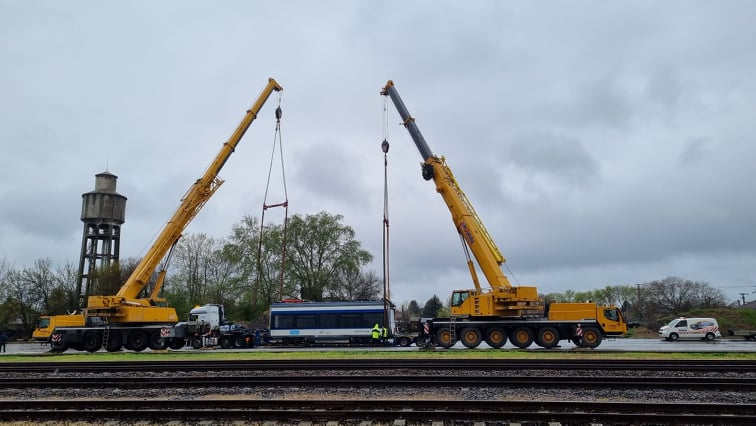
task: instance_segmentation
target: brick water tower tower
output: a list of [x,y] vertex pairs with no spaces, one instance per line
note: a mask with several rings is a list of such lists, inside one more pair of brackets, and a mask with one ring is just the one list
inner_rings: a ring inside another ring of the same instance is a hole
[[79,305],[84,308],[87,304],[90,288],[90,279],[99,268],[110,265],[119,259],[120,236],[121,226],[125,221],[125,215],[126,197],[116,192],[116,186],[117,176],[106,171],[95,175],[95,190],[82,194],[82,203],[81,220],[84,224],[77,287],[77,293],[79,297]]

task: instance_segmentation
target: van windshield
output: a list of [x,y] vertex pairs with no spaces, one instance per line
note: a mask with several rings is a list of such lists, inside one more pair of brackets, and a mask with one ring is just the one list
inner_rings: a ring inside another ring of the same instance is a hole
[[678,322],[678,319],[675,319],[671,321],[666,325],[672,327]]

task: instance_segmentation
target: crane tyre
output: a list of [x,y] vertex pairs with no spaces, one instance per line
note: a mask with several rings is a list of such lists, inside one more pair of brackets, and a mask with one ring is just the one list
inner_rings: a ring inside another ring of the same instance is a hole
[[456,342],[452,337],[451,330],[448,328],[440,328],[436,333],[436,340],[438,345],[446,349],[447,349],[454,345]]
[[512,344],[519,348],[523,349],[529,347],[533,342],[533,332],[529,328],[525,327],[517,327],[512,330],[510,337]]
[[464,346],[471,349],[478,347],[482,339],[480,330],[473,327],[464,328],[461,332],[461,337],[460,339]]
[[169,347],[174,350],[178,350],[184,347],[186,343],[184,339],[174,338],[169,342],[168,347]]
[[246,342],[244,337],[242,336],[238,336],[234,338],[233,344],[234,348],[240,349],[245,347],[246,346]]
[[148,341],[146,333],[140,331],[136,331],[129,334],[128,339],[128,347],[132,350],[137,351],[135,352],[140,352],[147,348],[148,344]]
[[98,351],[102,346],[102,338],[101,334],[94,332],[89,332],[84,335],[82,339],[82,344],[84,349],[88,352],[93,353]]
[[485,342],[493,348],[497,349],[502,347],[506,344],[507,340],[507,336],[505,332],[502,328],[498,327],[493,327],[486,330]]
[[196,337],[191,340],[191,346],[195,349],[201,349],[203,345],[202,342],[202,338],[198,337]]
[[538,330],[536,338],[536,343],[540,346],[544,348],[550,349],[557,346],[559,342],[560,338],[559,333],[557,329],[553,327],[547,326],[548,327],[543,327]]
[[166,349],[166,344],[165,339],[163,339],[159,330],[150,333],[148,340],[148,347],[152,350],[162,350]]
[[54,334],[51,339],[51,350],[54,352],[65,352],[69,348],[69,344],[64,341],[63,335],[59,334]]
[[121,334],[118,332],[111,331],[106,345],[106,351],[111,352],[116,352],[121,350],[123,344]]
[[584,327],[582,331],[581,346],[592,349],[597,347],[601,344],[602,340],[602,336],[598,329],[594,327]]
[[412,339],[411,339],[407,336],[402,336],[397,339],[397,344],[402,347],[409,347],[412,343]]
[[229,349],[232,347],[232,343],[230,338],[227,336],[225,336],[220,339],[220,345],[222,349]]

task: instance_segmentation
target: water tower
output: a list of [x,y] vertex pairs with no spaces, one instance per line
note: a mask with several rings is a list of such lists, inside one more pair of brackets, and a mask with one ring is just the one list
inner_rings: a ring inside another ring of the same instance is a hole
[[95,175],[95,190],[82,194],[82,203],[81,220],[84,224],[77,287],[80,306],[86,306],[90,288],[90,276],[101,267],[109,265],[119,260],[120,228],[125,221],[125,208],[127,197],[116,193],[116,186],[117,176],[106,171]]

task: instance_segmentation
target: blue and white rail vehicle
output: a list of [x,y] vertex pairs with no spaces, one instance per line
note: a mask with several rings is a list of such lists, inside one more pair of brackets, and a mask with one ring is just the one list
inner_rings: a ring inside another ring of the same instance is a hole
[[375,324],[386,328],[387,332],[386,342],[392,342],[394,326],[394,305],[389,302],[380,301],[320,302],[296,301],[273,303],[270,308],[270,343],[275,344],[297,345],[308,344],[371,344],[371,330]]

